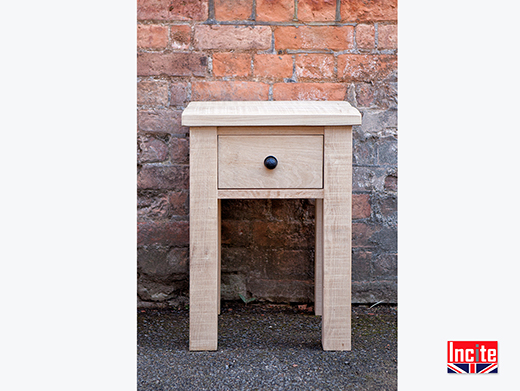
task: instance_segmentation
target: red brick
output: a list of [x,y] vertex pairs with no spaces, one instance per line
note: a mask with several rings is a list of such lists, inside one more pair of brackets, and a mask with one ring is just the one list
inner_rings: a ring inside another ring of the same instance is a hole
[[170,25],[170,31],[171,45],[174,50],[184,50],[188,49],[191,39],[191,27],[187,25]]
[[360,250],[355,250],[352,254],[352,281],[360,281],[365,280],[370,278],[372,273],[372,252],[368,251]]
[[393,196],[389,196],[391,197],[387,197],[381,201],[381,207],[380,205],[381,212],[383,216],[387,217],[391,216],[397,212],[397,199]]
[[333,55],[325,54],[300,54],[296,56],[295,66],[296,64],[295,72],[298,78],[323,79],[333,78],[334,74],[334,60]]
[[161,75],[172,76],[205,76],[207,67],[207,57],[198,53],[172,53],[168,54],[156,53],[138,53],[137,64],[137,73],[141,76],[157,76]]
[[363,83],[355,83],[355,97],[357,106],[365,107],[376,106],[380,109],[385,110],[391,108],[396,108],[397,104],[396,93],[397,95],[397,87],[396,83],[388,83],[384,82],[380,83],[374,83],[370,81]]
[[344,100],[346,95],[347,87],[346,85],[337,83],[275,83],[273,87],[273,99],[278,100]]
[[303,248],[312,246],[314,243],[314,237],[311,231],[314,231],[314,225],[302,225],[300,222],[296,223],[289,223],[285,221],[278,222],[252,221],[252,228],[253,242],[256,246],[272,248],[281,248],[285,249],[292,248]]
[[170,87],[170,104],[173,105],[183,105],[187,98],[188,92],[188,87],[187,83],[183,82],[179,82],[177,83],[172,83]]
[[249,221],[226,220],[222,220],[221,225],[222,230],[221,233],[221,240],[222,244],[227,244],[233,247],[251,247],[251,232],[250,225]]
[[213,57],[213,70],[214,76],[221,77],[245,77],[251,75],[251,55],[246,53],[215,53]]
[[320,21],[334,21],[336,17],[336,0],[298,0],[298,19],[305,22]]
[[186,127],[181,127],[181,110],[153,109],[148,110],[138,110],[138,127],[141,131],[161,133],[180,133],[185,132]]
[[137,25],[137,45],[139,48],[150,49],[163,49],[167,46],[168,40],[168,29],[166,26],[154,25]]
[[137,246],[147,245],[158,244],[168,246],[189,246],[189,223],[186,221],[159,221],[157,222],[139,222],[137,225]]
[[230,200],[226,199],[221,201],[221,214],[223,220],[253,220],[258,219],[262,220],[267,219],[268,213],[268,204],[266,199],[236,199]]
[[370,239],[375,230],[367,224],[363,223],[357,223],[353,222],[352,225],[352,247],[369,247],[374,244],[370,242]]
[[261,269],[265,270],[266,277],[274,279],[281,279],[306,280],[313,275],[314,265],[314,260],[311,251],[304,249],[278,249],[275,251],[268,251],[261,259],[262,264]]
[[377,277],[395,277],[397,274],[397,254],[380,254],[376,259],[374,263],[373,262],[374,268],[374,275]]
[[374,49],[375,45],[375,29],[374,25],[360,24],[356,28],[356,43],[358,49]]
[[370,55],[348,54],[338,56],[338,63],[337,67],[338,71],[338,77],[350,81],[374,81],[387,79],[393,72],[397,70],[397,57],[394,55]]
[[138,221],[152,221],[168,219],[171,217],[170,209],[167,195],[163,193],[149,192],[145,191],[138,194],[137,201],[137,217]]
[[138,20],[200,20],[198,21],[206,20],[208,16],[208,0],[184,0],[180,1],[176,0],[137,0],[137,16]]
[[245,20],[250,19],[252,14],[253,0],[242,0],[238,1],[234,0],[215,0],[215,19],[221,21]]
[[375,95],[375,90],[374,86],[370,83],[360,83],[355,86],[356,102],[359,107],[370,107],[374,103]]
[[151,165],[147,164],[142,167],[139,172],[137,178],[137,183],[138,189],[147,190],[154,189],[159,190],[161,189],[166,190],[173,189],[177,190],[189,188],[189,173],[188,166],[168,165]]
[[259,54],[254,56],[254,73],[256,77],[277,78],[288,78],[292,77],[293,71],[293,63],[292,56],[288,55],[264,54]]
[[298,221],[312,223],[312,221],[315,217],[315,207],[313,203],[311,203],[309,199],[270,199],[271,207],[271,215],[273,219],[284,221]]
[[168,156],[168,148],[165,142],[152,136],[148,135],[138,135],[138,163],[149,163],[160,162],[166,160]]
[[176,164],[181,164],[189,162],[189,147],[188,140],[184,138],[172,138],[170,141],[171,161]]
[[260,50],[266,50],[270,48],[271,44],[271,29],[267,26],[247,27],[241,26],[219,25],[200,25],[195,27],[195,35],[194,33],[195,47],[199,49],[240,50],[249,50],[253,49]]
[[147,80],[143,81],[139,81],[137,87],[137,105],[153,105],[164,106],[168,105],[168,82],[163,80]]
[[361,219],[370,217],[371,211],[369,200],[369,194],[352,194],[352,219]]
[[374,21],[392,21],[397,20],[397,0],[341,0],[340,11],[342,21],[347,22]]
[[256,20],[259,21],[278,21],[276,22],[292,21],[294,17],[294,1],[290,0],[257,0],[256,9]]
[[398,32],[397,25],[378,25],[378,49],[397,49],[397,34]]
[[275,47],[277,50],[284,49],[318,49],[347,50],[353,48],[353,36],[354,26],[302,26],[298,27],[288,26],[280,26],[275,29]]
[[173,215],[180,216],[185,216],[189,214],[189,191],[174,191],[169,194],[168,201],[172,211]]
[[[189,252],[187,248],[183,248],[164,246],[152,246],[148,247],[143,247],[138,249],[137,258],[137,262],[139,274],[147,276],[146,283],[151,282],[150,286],[157,287],[156,283],[164,283],[166,291],[172,288],[172,280],[178,280],[178,274],[188,274],[188,264]],[[150,294],[150,299],[154,300]]]
[[397,182],[397,177],[394,175],[390,175],[385,178],[384,186],[385,190],[392,191],[397,191],[398,181]]
[[247,289],[253,297],[260,298],[272,302],[279,303],[296,302],[300,303],[305,302],[312,302],[314,295],[314,282],[310,280],[305,281],[290,279],[278,280],[257,278],[256,276],[248,280]]
[[257,82],[233,81],[214,81],[212,82],[194,82],[192,88],[192,100],[197,101],[231,101],[235,100],[240,101],[244,101],[267,100],[269,95],[269,88],[268,84]]

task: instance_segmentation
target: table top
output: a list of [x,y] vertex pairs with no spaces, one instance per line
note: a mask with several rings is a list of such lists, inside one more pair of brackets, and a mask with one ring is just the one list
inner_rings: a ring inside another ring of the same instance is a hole
[[345,101],[219,101],[217,102],[190,102],[182,115],[182,125],[195,127],[212,126],[336,126],[361,125],[361,115],[358,110]]

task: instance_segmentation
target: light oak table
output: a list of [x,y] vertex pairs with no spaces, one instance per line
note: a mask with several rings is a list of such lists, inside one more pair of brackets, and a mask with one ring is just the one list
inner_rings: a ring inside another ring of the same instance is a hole
[[322,345],[324,350],[351,350],[351,244],[352,126],[361,124],[361,114],[347,102],[333,101],[270,101],[266,102],[191,102],[182,114],[182,124],[190,128],[190,350],[216,350],[220,307],[220,199],[286,198],[310,198],[316,200],[315,298],[315,313],[322,316]]

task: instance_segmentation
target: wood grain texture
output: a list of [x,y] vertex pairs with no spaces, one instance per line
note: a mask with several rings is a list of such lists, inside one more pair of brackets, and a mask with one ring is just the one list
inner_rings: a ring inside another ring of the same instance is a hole
[[322,342],[323,350],[351,350],[351,205],[352,173],[351,165],[352,157],[352,146],[351,127],[325,127],[324,197],[323,202],[323,292]]
[[217,131],[218,135],[323,135],[324,132],[323,127],[313,126],[261,126],[263,127],[255,126],[236,126],[234,127],[218,127]]
[[324,193],[323,189],[237,189],[219,189],[217,193],[219,199],[250,199],[254,198],[263,199],[300,199],[311,198],[322,199]]
[[352,107],[348,102],[339,101],[239,101],[237,102],[190,102],[182,115],[182,125],[187,126],[308,126],[361,125],[361,116],[358,110]]
[[[322,176],[323,172],[323,135],[307,135],[299,136],[295,135],[243,136],[224,136],[218,136],[218,189],[253,189],[257,188],[268,189],[313,188],[323,188]],[[278,165],[273,169],[267,169],[264,165],[264,159],[271,155],[278,159]]]
[[323,315],[323,199],[316,199],[315,202],[315,292],[314,299],[315,315],[319,316]]
[[217,130],[215,126],[206,128],[190,128],[190,135],[190,329],[190,350],[217,350],[217,321],[220,273],[219,275],[219,258],[220,248],[218,228],[219,224],[217,193]]
[[218,315],[222,314],[221,313],[221,242],[221,233],[222,229],[221,222],[221,200],[217,198],[218,208],[218,232],[217,230],[218,236],[218,275],[217,273],[218,286],[217,290],[218,296],[217,303],[218,301]]

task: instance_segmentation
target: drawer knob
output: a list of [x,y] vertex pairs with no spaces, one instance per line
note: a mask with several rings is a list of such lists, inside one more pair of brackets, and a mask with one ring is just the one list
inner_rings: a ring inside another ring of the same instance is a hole
[[267,156],[264,161],[264,163],[265,167],[269,169],[273,169],[277,166],[278,162],[276,158],[273,156]]

